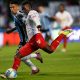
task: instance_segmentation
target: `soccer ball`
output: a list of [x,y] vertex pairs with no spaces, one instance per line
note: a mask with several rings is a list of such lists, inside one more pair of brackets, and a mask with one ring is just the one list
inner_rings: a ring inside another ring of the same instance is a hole
[[7,70],[5,74],[7,78],[16,78],[17,77],[17,73],[16,70],[15,70],[11,68]]

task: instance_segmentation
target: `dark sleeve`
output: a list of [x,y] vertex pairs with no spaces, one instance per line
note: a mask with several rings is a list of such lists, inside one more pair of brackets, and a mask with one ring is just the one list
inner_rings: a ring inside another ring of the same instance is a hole
[[7,32],[8,34],[16,30],[16,27],[11,29],[6,30],[6,34]]

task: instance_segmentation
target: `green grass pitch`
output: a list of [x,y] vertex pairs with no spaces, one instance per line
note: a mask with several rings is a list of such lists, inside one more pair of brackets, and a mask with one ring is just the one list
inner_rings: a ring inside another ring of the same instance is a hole
[[[67,51],[66,53],[62,53],[61,50],[62,45],[58,47],[58,48],[55,53],[54,53],[50,55],[41,50],[38,51],[41,52],[42,56],[44,60],[44,63],[42,64],[35,59],[31,59],[37,66],[38,68],[39,66],[40,72],[38,74],[34,75],[31,76],[30,73],[31,69],[23,63],[21,63],[21,65],[19,69],[18,70],[18,77],[14,80],[80,80],[80,43],[69,43],[68,48],[67,46]],[[15,54],[17,47],[15,46],[11,46],[13,47],[5,46],[7,47],[0,48],[0,73],[4,73],[7,69],[11,67],[13,59],[13,57]],[[0,80],[4,80],[2,79],[0,78]]]

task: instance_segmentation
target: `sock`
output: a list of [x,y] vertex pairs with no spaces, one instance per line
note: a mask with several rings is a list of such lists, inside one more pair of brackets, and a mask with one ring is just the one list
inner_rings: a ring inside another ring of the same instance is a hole
[[32,54],[31,54],[22,58],[22,60],[27,60],[31,58],[36,58],[37,56],[38,55],[34,53]]
[[53,51],[55,51],[58,46],[64,37],[65,35],[64,34],[60,34],[51,44],[51,46],[50,46]]
[[17,70],[20,65],[21,59],[16,57],[14,59],[14,63],[12,67],[14,69],[17,71]]
[[29,66],[32,70],[36,70],[37,68],[31,61],[30,59],[26,60],[23,60],[24,63]]
[[63,40],[63,48],[66,49],[67,43],[67,37],[65,36]]
[[38,55],[34,53],[30,55],[32,59],[33,58],[36,58],[37,56]]

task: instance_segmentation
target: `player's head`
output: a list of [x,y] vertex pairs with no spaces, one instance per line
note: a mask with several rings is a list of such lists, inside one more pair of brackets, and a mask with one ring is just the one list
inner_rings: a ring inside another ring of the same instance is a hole
[[16,14],[19,9],[19,5],[18,1],[14,0],[16,1],[10,1],[10,2],[9,6],[12,13],[12,14]]
[[32,5],[31,5],[30,1],[24,1],[22,4],[22,9],[26,12],[28,13],[31,9]]
[[43,12],[45,11],[45,6],[43,5],[39,5],[38,8],[38,12],[42,13]]
[[60,4],[59,8],[60,12],[63,12],[65,9],[65,5],[64,4]]

